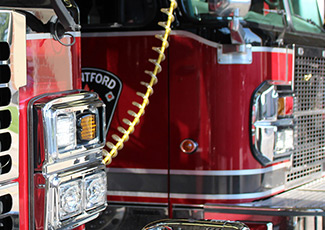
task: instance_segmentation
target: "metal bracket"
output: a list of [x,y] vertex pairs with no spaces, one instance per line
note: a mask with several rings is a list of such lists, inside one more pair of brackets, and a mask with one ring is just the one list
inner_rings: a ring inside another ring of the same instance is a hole
[[218,60],[218,64],[251,64],[252,62],[252,46],[249,44],[243,44],[241,45],[219,45],[217,49]]
[[242,25],[241,24],[238,16],[239,14],[239,8],[238,8],[234,10],[234,15],[228,26],[229,26],[231,36],[231,40],[232,44],[245,44],[245,32]]

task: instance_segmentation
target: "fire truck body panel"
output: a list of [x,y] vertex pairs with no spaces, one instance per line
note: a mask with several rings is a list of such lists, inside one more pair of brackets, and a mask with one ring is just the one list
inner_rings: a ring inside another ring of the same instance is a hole
[[[129,150],[120,156],[108,170],[111,180],[118,182],[118,186],[112,183],[108,192],[110,200],[123,200],[133,202],[148,201],[166,203],[168,185],[170,189],[170,196],[175,203],[192,203],[219,202],[235,202],[251,200],[268,196],[285,190],[283,182],[275,181],[273,187],[267,190],[263,189],[263,183],[267,183],[264,178],[270,178],[275,175],[279,175],[284,178],[285,169],[288,165],[286,161],[265,167],[261,166],[250,152],[249,127],[249,119],[251,96],[256,88],[265,80],[280,81],[288,84],[292,77],[292,53],[292,49],[279,48],[257,47],[252,47],[252,64],[216,64],[218,44],[207,41],[187,32],[175,31],[171,37],[168,56],[169,70],[169,92],[170,96],[169,107],[165,106],[163,114],[160,107],[167,104],[167,91],[157,87],[153,100],[159,101],[147,109],[154,115],[143,118],[143,124],[134,132],[135,138],[148,142],[147,146],[132,140],[124,147]],[[157,40],[146,36],[149,32],[138,33],[130,32],[122,32],[113,34],[101,33],[95,34],[91,33],[83,35],[83,68],[109,69],[122,79],[123,87],[119,101],[119,105],[130,105],[134,99],[132,95],[141,90],[138,83],[143,75],[142,70],[151,66],[139,66],[140,60],[150,58],[151,49],[147,55],[146,49],[138,56],[127,58],[126,50],[138,50],[150,41],[154,44]],[[184,154],[179,147],[182,141],[188,138],[193,139],[198,143],[199,149],[193,154]],[[123,126],[122,119],[113,119],[108,136],[115,133],[114,127]],[[127,110],[116,109],[114,117],[128,117]],[[167,76],[162,72],[160,84],[167,87]],[[239,179],[244,187],[239,188],[230,183]],[[156,124],[155,129],[160,132],[153,132],[150,125],[147,129],[145,124]],[[119,57],[123,57],[122,66],[114,64]],[[127,67],[134,70],[132,77],[128,76]],[[230,133],[237,140],[234,144],[228,137]],[[238,73],[252,73],[248,76],[244,74],[241,79]],[[169,133],[170,147],[168,148],[167,132]],[[104,43],[107,48],[98,50]],[[234,81],[230,90],[229,81]],[[186,201],[186,197],[192,197],[191,201]],[[222,107],[222,113],[215,108]],[[135,184],[129,184],[130,177]],[[169,156],[170,164],[169,169],[167,156]],[[238,130],[229,129],[230,125]],[[100,55],[100,60],[94,59]],[[169,172],[169,186],[167,178]],[[198,59],[188,58],[183,57],[194,57]],[[206,68],[212,66],[216,68]],[[211,184],[215,185],[212,189]],[[169,124],[167,119],[169,115]]]
[[[147,202],[168,204],[168,153],[168,120],[168,100],[167,87],[168,77],[167,72],[161,72],[163,78],[159,81],[160,87],[156,89],[153,96],[159,103],[151,103],[146,112],[156,113],[156,111],[160,111],[158,115],[148,117],[144,116],[141,122],[141,128],[135,130],[133,134],[133,138],[128,141],[123,150],[127,149],[130,154],[122,154],[117,156],[122,160],[113,162],[114,166],[107,169],[107,173],[113,177],[111,187],[108,191],[108,196],[113,201]],[[82,41],[84,52],[82,57],[83,67],[83,83],[85,88],[92,87],[91,90],[96,90],[95,85],[102,99],[111,90],[105,87],[98,90],[98,85],[103,85],[99,78],[96,81],[96,75],[92,80],[88,72],[88,68],[109,70],[113,74],[122,80],[122,88],[120,96],[118,98],[118,105],[123,105],[127,108],[134,101],[140,102],[141,97],[132,97],[138,92],[143,92],[144,87],[138,83],[146,77],[142,70],[152,68],[152,64],[141,61],[151,58],[154,54],[150,47],[157,46],[157,40],[153,38],[154,34],[152,32],[138,33],[127,32],[120,34],[109,34],[103,33],[84,35]],[[131,118],[127,110],[116,107],[112,121],[110,124],[109,135],[113,134],[118,126],[124,127],[123,118]],[[119,181],[123,184],[115,184],[115,180]],[[163,68],[167,68],[166,63],[163,63]],[[106,47],[104,50],[98,47]],[[115,103],[114,100],[107,103]],[[133,69],[130,75],[130,69]],[[85,74],[89,75],[88,79]]]
[[[251,145],[249,135],[250,131],[249,120],[251,97],[256,88],[266,80],[282,82],[288,84],[292,76],[292,49],[271,49],[267,47],[252,47],[251,64],[219,64],[217,52],[219,44],[205,41],[190,33],[177,31],[176,35],[172,35],[169,49],[170,77],[170,96],[175,99],[170,101],[170,189],[172,201],[176,203],[191,203],[200,204],[204,203],[239,202],[262,198],[284,190],[284,181],[279,179],[275,181],[269,179],[273,177],[283,178],[287,165],[286,161],[264,167],[256,160],[251,152]],[[192,154],[184,154],[179,147],[182,141],[188,138],[195,140],[200,148]],[[185,201],[188,197],[191,201]],[[269,184],[267,189],[264,185]]]
[[[218,217],[235,220],[239,218],[246,221],[258,221],[262,226],[254,225],[253,229],[284,228],[293,225],[295,216],[324,215],[313,208],[305,214],[309,207],[303,205],[297,210],[285,202],[278,205],[283,212],[277,214],[273,205],[276,200],[286,200],[281,195],[291,195],[287,191],[324,176],[323,170],[322,135],[318,127],[322,126],[322,89],[316,86],[323,83],[321,65],[323,58],[323,34],[318,25],[320,21],[315,7],[311,7],[312,17],[316,24],[304,20],[309,14],[289,1],[252,1],[251,8],[240,8],[241,14],[246,15],[243,20],[237,21],[236,15],[223,15],[226,11],[214,12],[211,6],[218,8],[227,1],[221,1],[219,6],[213,1],[181,1],[176,16],[175,30],[170,35],[166,59],[162,64],[163,71],[158,74],[158,82],[145,115],[124,147],[107,170],[109,180],[108,199],[111,206],[97,221],[108,220],[110,228],[114,228],[113,222],[109,222],[109,216],[114,214],[119,221],[117,225],[127,229],[123,216],[131,221],[134,216],[162,215],[168,210],[170,217],[199,219],[206,218],[219,219]],[[158,17],[158,8],[168,6],[164,1],[153,1],[143,6],[141,1],[110,5],[117,11],[108,18],[102,12],[110,6],[98,4],[86,5],[79,1],[84,29],[82,36],[83,67],[88,75],[108,71],[117,76],[123,85],[115,110],[111,110],[113,117],[107,137],[108,141],[116,140],[117,126],[127,127],[122,118],[132,119],[132,110],[138,111],[132,103],[142,101],[135,93],[145,91],[137,82],[146,81],[148,76],[142,72],[153,69],[152,63],[145,61],[158,55],[149,48],[160,46],[152,35],[161,31],[151,32]],[[83,80],[83,87],[96,91],[96,85]],[[272,197],[269,203],[253,201]],[[105,95],[108,91],[100,89],[98,93]],[[303,201],[311,194],[304,192]],[[316,187],[320,189],[321,179]],[[236,30],[235,23],[241,24]],[[253,218],[250,211],[258,216]],[[131,14],[128,7],[134,9]],[[299,107],[306,107],[302,112]],[[321,201],[318,196],[316,203]]]
[[[101,159],[101,150],[103,146],[105,107],[96,94],[77,89],[81,89],[80,32],[76,31],[65,35],[65,30],[60,42],[56,39],[59,35],[50,32],[50,25],[61,26],[53,9],[48,1],[41,6],[34,2],[25,3],[12,1],[8,2],[1,1],[0,5],[4,8],[0,11],[1,25],[1,61],[0,65],[1,75],[1,179],[0,192],[1,208],[0,217],[1,227],[5,229],[57,229],[69,227],[77,227],[94,218],[106,207],[106,177]],[[78,208],[78,212],[71,206],[67,208],[67,199]],[[62,137],[67,134],[73,144],[67,143]],[[70,198],[79,194],[80,200],[71,200]],[[89,120],[94,131],[88,132],[89,126]],[[98,188],[96,195],[91,191],[84,191]],[[69,130],[62,128],[63,124],[68,124]],[[67,10],[63,4],[59,10]],[[50,19],[58,20],[50,23]],[[69,185],[75,188],[69,190]],[[102,195],[98,193],[102,189]]]

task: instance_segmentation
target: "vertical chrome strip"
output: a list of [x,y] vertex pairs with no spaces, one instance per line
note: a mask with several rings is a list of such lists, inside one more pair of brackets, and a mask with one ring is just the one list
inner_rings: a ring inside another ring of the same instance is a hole
[[[4,26],[1,28],[4,32],[0,38],[0,42],[3,44],[8,44],[9,50],[9,58],[5,60],[4,56],[0,64],[1,67],[9,66],[10,71],[9,74],[9,82],[1,82],[0,91],[10,90],[10,98],[8,98],[8,104],[0,107],[1,112],[6,110],[10,111],[10,127],[0,129],[0,134],[9,134],[11,139],[11,145],[8,150],[2,151],[0,153],[0,158],[9,154],[10,160],[6,163],[11,164],[10,171],[0,175],[0,183],[12,180],[18,177],[19,173],[19,108],[18,91],[20,87],[26,84],[26,40],[25,42],[26,31],[25,16],[15,12],[11,11],[0,10],[0,16],[3,20]],[[6,98],[2,95],[2,102]]]
[[284,7],[286,12],[286,19],[288,24],[288,28],[289,30],[293,30],[294,31],[293,23],[292,20],[292,16],[290,6],[288,0],[283,0]]
[[[9,55],[7,60],[3,55],[0,64],[2,70],[8,66],[10,71],[6,73],[1,72],[1,82],[0,91],[10,90],[10,98],[6,98],[9,100],[7,104],[0,107],[0,111],[9,111],[10,115],[7,119],[10,119],[10,123],[9,127],[1,127],[0,134],[10,134],[11,144],[9,149],[0,152],[0,157],[7,156],[11,158],[1,167],[3,171],[8,163],[8,168],[4,173],[0,175],[0,196],[10,195],[12,199],[12,206],[9,212],[4,215],[9,214],[14,219],[19,219],[19,184],[11,181],[19,177],[19,169],[20,165],[19,152],[19,88],[26,85],[27,78],[26,73],[26,21],[24,15],[10,10],[0,10],[0,16],[2,24],[0,28],[3,33],[1,33],[0,42],[3,44],[8,44]],[[8,73],[8,83],[4,77]],[[2,117],[1,118],[2,123],[6,118]],[[4,96],[2,94],[2,101],[4,100]]]
[[296,55],[296,46],[294,43],[292,46],[293,53],[292,56],[293,61],[292,59],[292,90],[294,93],[294,87],[295,79],[294,81],[295,77],[295,71]]
[[[12,207],[5,213],[0,214],[9,215],[14,219],[19,218],[19,184],[11,181],[19,177],[19,99],[19,88],[26,84],[26,29],[25,16],[17,12],[5,10],[0,10],[0,17],[2,23],[0,27],[1,31],[0,40],[1,45],[0,50],[1,58],[0,62],[1,74],[0,94],[1,99],[0,112],[8,113],[8,117],[2,114],[0,124],[2,125],[0,128],[1,141],[0,150],[1,165],[0,178],[0,196],[10,195],[12,200]],[[7,122],[7,126],[3,124]]]

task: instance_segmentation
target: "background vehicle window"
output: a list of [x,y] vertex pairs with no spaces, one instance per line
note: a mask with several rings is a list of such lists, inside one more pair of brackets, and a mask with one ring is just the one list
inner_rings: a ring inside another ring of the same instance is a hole
[[76,2],[79,7],[81,14],[81,23],[84,25],[92,25],[115,26],[136,26],[143,25],[150,21],[156,12],[157,5],[154,0],[93,0],[89,1],[81,0],[77,0]]
[[321,17],[319,9],[317,0],[289,0],[291,7],[291,9],[293,16],[292,18],[294,27],[297,30],[306,32],[317,33],[324,32],[323,28],[323,21]]
[[51,6],[50,1],[51,0],[0,0],[0,6],[20,7],[49,7]]
[[204,15],[208,15],[209,11],[209,9],[208,2],[205,0],[183,0],[182,3],[185,10],[188,15],[189,16],[196,19],[201,20]]
[[[284,27],[284,13],[282,1],[278,0],[252,0],[250,11],[248,13],[244,18],[248,21],[264,24],[272,25],[278,27]],[[182,0],[181,3],[184,10],[187,15],[192,18],[196,19],[200,21],[211,21],[215,20],[216,21],[222,19],[217,15],[213,14],[213,4],[209,4],[209,0]]]
[[[297,31],[312,33],[319,33],[323,32],[323,20],[320,14],[318,4],[318,0],[288,0],[289,4],[288,9],[285,9],[283,0],[252,0],[251,3],[249,12],[243,17],[244,20],[258,24],[267,26],[270,28],[282,30],[288,26],[288,23],[286,17],[286,10],[290,10],[293,29]],[[217,1],[199,0],[181,0],[181,6],[187,16],[194,19],[202,22],[207,21],[211,22],[223,19],[214,14],[211,10],[212,3]]]
[[264,0],[266,1],[258,0],[253,0],[251,4],[251,6],[250,10],[244,19],[247,21],[256,22],[256,23],[269,25],[277,27],[284,27],[285,23],[285,14],[284,7],[282,1],[278,0]]

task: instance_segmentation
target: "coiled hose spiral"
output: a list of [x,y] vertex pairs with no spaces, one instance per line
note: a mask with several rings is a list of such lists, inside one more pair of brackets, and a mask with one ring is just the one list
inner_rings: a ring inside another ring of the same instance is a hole
[[149,98],[153,93],[153,87],[158,81],[157,77],[156,75],[161,72],[162,68],[160,64],[165,58],[164,53],[169,44],[167,40],[169,35],[171,31],[171,23],[175,20],[173,13],[177,6],[176,0],[170,0],[170,8],[165,8],[161,9],[162,12],[168,15],[168,20],[165,22],[159,22],[158,24],[163,27],[165,31],[164,35],[156,35],[155,37],[162,41],[161,47],[153,47],[152,49],[159,54],[158,59],[149,59],[149,61],[155,65],[154,71],[150,71],[146,70],[145,73],[152,77],[149,83],[145,82],[139,82],[143,85],[146,86],[147,90],[145,94],[139,92],[135,93],[143,99],[142,104],[134,101],[132,104],[139,109],[137,113],[131,110],[128,110],[128,114],[135,118],[131,121],[125,118],[123,120],[124,123],[130,127],[127,130],[120,126],[116,129],[122,134],[122,138],[116,134],[112,134],[112,139],[116,141],[115,145],[111,142],[107,141],[106,146],[110,149],[109,153],[106,149],[103,149],[103,154],[104,156],[103,163],[107,165],[111,163],[113,158],[117,156],[119,150],[123,148],[125,142],[129,139],[129,135],[134,131],[135,127],[139,122],[141,117],[144,113],[146,107],[149,103]]

